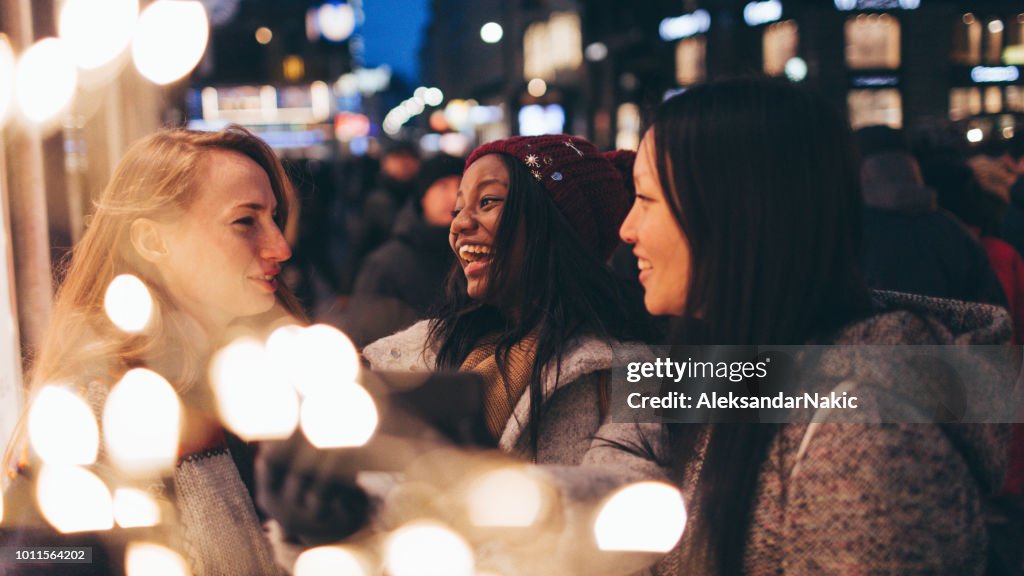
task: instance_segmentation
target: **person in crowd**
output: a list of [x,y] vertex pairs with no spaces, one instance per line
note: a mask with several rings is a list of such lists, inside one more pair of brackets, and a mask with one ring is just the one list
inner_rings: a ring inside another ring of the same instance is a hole
[[1020,178],[1024,171],[1024,136],[1017,135],[1007,143],[1006,152],[1001,158],[1001,166],[999,170],[1003,176],[1001,181],[1008,182],[1008,192],[1005,200],[1006,206],[999,227],[999,236],[1014,247],[1018,252],[1024,254],[1024,179]]
[[348,254],[342,268],[339,290],[344,294],[350,294],[365,257],[389,239],[398,213],[408,200],[415,195],[416,179],[421,163],[418,149],[412,142],[394,141],[384,150],[375,186],[366,197],[358,200],[349,211],[346,221],[348,240]]
[[[208,361],[212,350],[224,342],[229,327],[282,317],[303,318],[296,300],[278,278],[282,263],[292,254],[282,232],[293,193],[281,164],[268,145],[241,127],[211,133],[180,130],[162,130],[132,145],[118,165],[68,263],[53,309],[49,330],[31,365],[31,391],[59,383],[101,413],[109,391],[128,370],[142,366],[160,374],[174,387],[184,402],[184,427],[172,484],[154,483],[151,490],[174,503],[177,530],[174,537],[194,574],[272,575],[280,574],[245,480],[251,480],[248,446],[222,430],[206,399]],[[122,332],[104,312],[105,293],[115,276],[131,273],[145,284],[154,301],[153,316],[140,332]],[[26,448],[25,437],[20,434],[7,453],[16,468],[11,486],[24,485],[38,464]]]
[[966,228],[949,213],[937,208],[935,191],[924,184],[917,161],[912,155],[901,131],[885,126],[868,126],[856,132],[862,158],[860,177],[864,199],[864,273],[869,287],[961,300],[1005,304],[1006,298],[980,244]]
[[[785,344],[841,344],[813,358],[808,390],[855,390],[862,406],[914,395],[930,378],[886,353],[874,354],[860,345],[1006,343],[1011,333],[1007,312],[996,306],[869,290],[861,277],[860,181],[872,185],[871,168],[859,171],[851,135],[844,119],[821,99],[795,87],[767,80],[727,80],[695,87],[662,103],[641,145],[635,169],[637,199],[621,230],[622,239],[634,246],[649,312],[676,317],[671,341],[678,344],[774,345]],[[666,459],[687,495],[688,523],[681,545],[658,566],[661,574],[892,573],[984,573],[986,551],[982,496],[999,487],[1006,450],[1007,427],[999,425],[893,424],[829,424],[844,418],[835,411],[814,413],[815,425],[797,419],[784,424],[722,422],[703,425],[667,425],[666,453],[651,456]],[[913,170],[900,162],[902,174]]]
[[426,318],[429,311],[440,305],[444,299],[445,280],[454,261],[454,256],[448,244],[449,227],[464,163],[463,159],[441,154],[424,162],[417,178],[417,192],[398,214],[391,239],[366,258],[357,277],[350,304],[338,321],[342,329],[359,347],[408,327],[418,320]]
[[601,153],[590,143],[580,138],[559,135],[509,138],[482,145],[469,156],[456,202],[448,243],[458,262],[449,280],[447,299],[437,317],[367,346],[362,353],[374,369],[460,370],[480,372],[488,384],[485,405],[489,430],[505,450],[531,454],[538,462],[579,463],[608,412],[602,404],[612,363],[612,344],[646,339],[647,320],[638,299],[605,263],[619,243],[617,230],[631,199],[622,179],[635,157],[631,154]]

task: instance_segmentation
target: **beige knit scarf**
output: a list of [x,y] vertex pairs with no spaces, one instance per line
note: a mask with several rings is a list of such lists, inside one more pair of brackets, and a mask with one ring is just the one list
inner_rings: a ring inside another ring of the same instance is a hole
[[528,386],[537,351],[537,338],[533,333],[511,347],[506,358],[506,372],[508,379],[504,377],[498,367],[496,357],[496,346],[499,336],[495,334],[482,339],[478,346],[471,351],[460,367],[460,371],[469,371],[481,374],[486,384],[484,404],[488,429],[495,439],[500,438],[517,402]]

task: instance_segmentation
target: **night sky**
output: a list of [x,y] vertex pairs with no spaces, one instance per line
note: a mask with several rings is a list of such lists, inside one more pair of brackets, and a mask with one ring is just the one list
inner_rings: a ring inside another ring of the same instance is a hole
[[365,19],[361,32],[365,42],[364,65],[370,67],[388,64],[394,72],[413,83],[419,81],[419,67],[418,56],[426,23],[428,18],[429,0],[362,0]]

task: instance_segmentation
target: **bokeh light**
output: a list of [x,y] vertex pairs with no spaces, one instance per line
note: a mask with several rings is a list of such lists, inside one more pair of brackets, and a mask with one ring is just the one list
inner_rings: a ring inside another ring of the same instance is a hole
[[164,85],[184,77],[198,64],[205,51],[209,37],[209,21],[204,7],[200,2],[192,0],[161,0],[148,6],[140,15],[133,41],[132,54],[135,65],[142,75],[156,84]]
[[472,483],[468,491],[469,517],[472,524],[482,527],[529,527],[537,521],[543,506],[543,493],[537,481],[519,469],[508,468],[488,472]]
[[372,398],[365,389],[355,383],[331,389],[319,391],[303,400],[301,411],[301,426],[304,434],[313,445],[320,448],[358,447],[368,442],[376,430],[379,418],[378,411]]
[[[231,343],[216,354],[210,368],[210,375],[217,402],[218,411],[224,424],[242,438],[248,440],[284,439],[290,436],[297,426],[299,417],[299,398],[289,381],[281,379],[271,368],[273,362],[268,360],[269,352],[259,341],[251,338],[241,338]],[[288,345],[283,352],[279,349],[278,355],[292,350],[291,341],[286,339]]]
[[317,23],[324,38],[333,42],[340,42],[346,40],[354,32],[355,22],[354,11],[350,5],[337,3],[325,3],[317,10]]
[[495,22],[487,22],[480,28],[480,37],[485,43],[492,44],[499,42],[503,36],[503,29],[501,25]]
[[256,39],[259,44],[264,45],[269,44],[272,40],[273,36],[272,29],[265,27],[261,27],[256,30],[255,35]]
[[172,467],[177,459],[178,442],[181,431],[181,406],[176,393],[168,382],[160,375],[147,369],[136,368],[127,372],[111,391],[104,407],[103,420],[105,445],[112,460],[125,471],[141,474],[154,473]]
[[28,414],[28,427],[30,443],[32,447],[44,463],[56,465],[88,465],[95,462],[99,445],[99,431],[95,416],[88,404],[64,385],[47,385],[41,389],[33,401]]
[[596,520],[594,530],[599,549],[609,551],[668,552],[677,544],[684,530],[687,516],[684,503],[679,490],[668,484],[657,482],[640,482],[626,487],[615,493],[603,506]]
[[15,60],[13,51],[6,35],[0,33],[0,126],[1,128],[9,113],[14,96],[14,91],[13,87],[15,70]]
[[105,530],[113,527],[113,508],[111,495],[105,484],[93,473],[81,467],[44,465],[40,471],[36,486],[36,496],[40,511],[46,520],[57,530],[62,533]]
[[303,397],[319,392],[354,383],[358,376],[360,367],[358,354],[350,339],[334,327],[322,324],[305,327],[287,326],[275,330],[267,340],[266,348],[273,372],[281,382],[290,382]]
[[444,96],[443,92],[438,87],[431,87],[424,93],[424,103],[430,106],[439,106],[443,102]]
[[61,9],[59,19],[59,35],[68,45],[78,67],[86,70],[98,68],[114,60],[130,43],[139,14],[138,0],[65,0]]
[[147,542],[132,542],[127,546],[125,561],[125,570],[126,576],[188,576],[190,572],[184,559],[176,552],[159,544]]
[[151,495],[144,491],[132,488],[119,488],[114,491],[113,502],[113,513],[117,525],[123,528],[144,527],[158,526],[161,520],[161,513],[159,505]]
[[534,78],[528,82],[527,90],[530,95],[535,98],[539,98],[545,95],[547,91],[547,84],[542,78]]
[[150,292],[142,281],[134,275],[122,274],[112,280],[105,293],[104,304],[106,314],[114,324],[123,331],[131,333],[139,332],[145,329],[151,319],[154,305]]
[[369,572],[360,556],[346,548],[334,546],[321,546],[304,551],[297,559],[293,570],[294,576],[367,576]]
[[967,140],[972,143],[976,143],[981,142],[984,138],[984,132],[979,128],[972,128],[967,131],[966,136]]
[[389,573],[393,576],[470,576],[474,574],[474,556],[470,547],[461,537],[445,526],[439,523],[426,521],[416,521],[399,528],[388,539],[385,545],[385,560]]
[[16,65],[14,86],[16,100],[20,109],[26,118],[32,122],[41,124],[52,120],[69,105],[76,91],[78,80],[78,75],[71,52],[64,42],[55,38],[46,38],[34,44],[22,54]]

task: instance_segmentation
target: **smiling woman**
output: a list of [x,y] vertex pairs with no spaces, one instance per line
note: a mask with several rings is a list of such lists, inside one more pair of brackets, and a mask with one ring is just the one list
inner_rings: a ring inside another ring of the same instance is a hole
[[[99,200],[81,242],[75,246],[57,296],[47,336],[32,365],[31,382],[33,393],[56,386],[85,401],[98,414],[106,410],[108,393],[135,368],[146,367],[166,379],[184,402],[184,427],[173,472],[173,487],[159,492],[158,499],[174,505],[177,535],[194,573],[256,575],[279,573],[247,490],[235,462],[245,463],[244,444],[229,452],[228,437],[203,405],[208,355],[230,324],[244,318],[303,315],[293,296],[277,280],[281,262],[291,257],[282,232],[292,191],[279,160],[265,143],[240,127],[214,133],[168,130],[150,136],[129,148]],[[152,297],[153,317],[138,330],[123,331],[105,315],[104,299],[112,280],[130,274]],[[12,445],[18,453],[13,483],[26,483],[39,459],[28,451],[24,433]],[[120,470],[101,459],[107,480],[126,481]],[[152,431],[143,426],[134,435],[144,437]],[[11,448],[5,462],[14,460]]]

